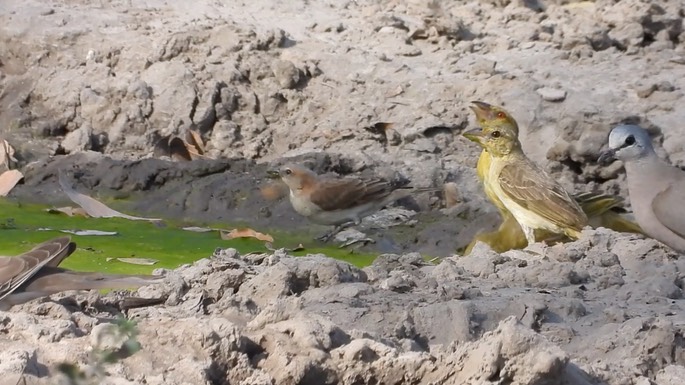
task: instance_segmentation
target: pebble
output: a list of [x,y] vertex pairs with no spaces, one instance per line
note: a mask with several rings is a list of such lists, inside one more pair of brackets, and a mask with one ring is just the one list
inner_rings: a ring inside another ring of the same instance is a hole
[[565,100],[567,94],[565,90],[547,87],[543,87],[536,90],[536,91],[545,101],[554,102],[560,102]]

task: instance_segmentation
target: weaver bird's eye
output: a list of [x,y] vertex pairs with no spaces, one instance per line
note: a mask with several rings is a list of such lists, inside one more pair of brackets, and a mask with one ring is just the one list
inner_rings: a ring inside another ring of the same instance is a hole
[[496,116],[498,116],[496,117],[502,119],[506,118],[506,114],[504,112],[500,111],[501,112],[498,112]]
[[629,135],[625,140],[625,144],[626,146],[630,146],[634,144],[635,144],[636,141],[633,135]]
[[286,175],[290,175],[292,174],[292,170],[288,168],[284,170],[284,172]]
[[501,135],[500,131],[494,131],[490,134],[491,136],[491,137],[495,138],[499,138]]

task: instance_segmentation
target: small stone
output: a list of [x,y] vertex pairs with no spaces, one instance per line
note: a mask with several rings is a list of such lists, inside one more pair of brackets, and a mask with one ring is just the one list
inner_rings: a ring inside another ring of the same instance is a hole
[[444,190],[445,204],[446,208],[450,208],[455,206],[461,202],[462,200],[456,183],[452,182],[449,182],[444,184],[443,188]]
[[491,75],[495,74],[496,61],[491,60],[483,58],[477,58],[470,66],[471,72],[474,74],[487,74]]
[[671,92],[675,90],[675,87],[671,82],[667,81],[663,81],[656,84],[656,88],[658,91],[667,92]]
[[300,71],[295,66],[292,62],[284,60],[276,60],[272,65],[272,70],[274,75],[280,86],[287,89],[291,89],[295,87],[300,81]]
[[545,101],[554,102],[560,102],[565,100],[567,94],[565,90],[547,87],[543,87],[536,90],[536,91]]
[[685,64],[685,56],[676,56],[672,58],[669,61],[673,63],[680,64]]
[[656,91],[657,87],[655,84],[651,84],[647,86],[638,86],[636,89],[637,96],[640,98],[646,98],[650,96],[654,91]]
[[415,47],[409,47],[411,48],[404,49],[400,51],[400,55],[408,57],[414,57],[419,56],[423,53],[422,52],[419,48]]
[[72,153],[89,150],[92,148],[92,140],[93,136],[91,127],[87,125],[84,125],[67,134],[63,140],[61,144],[66,153]]
[[609,32],[609,37],[616,41],[620,45],[623,47],[630,47],[639,46],[643,42],[644,36],[644,32],[643,28],[641,24],[637,22],[633,22],[621,26],[614,29]]

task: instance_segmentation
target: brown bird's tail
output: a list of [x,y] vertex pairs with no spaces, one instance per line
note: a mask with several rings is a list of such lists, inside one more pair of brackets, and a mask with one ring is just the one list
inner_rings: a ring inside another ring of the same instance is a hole
[[29,284],[20,289],[27,292],[56,293],[69,290],[132,289],[162,281],[165,277],[161,276],[139,275],[107,274],[88,272],[77,272],[59,268],[53,268],[49,267],[44,269],[31,280]]
[[394,190],[383,200],[383,206],[396,201],[403,198],[419,193],[432,192],[441,192],[442,190],[441,188],[431,187],[424,187],[418,188],[409,186],[405,186]]

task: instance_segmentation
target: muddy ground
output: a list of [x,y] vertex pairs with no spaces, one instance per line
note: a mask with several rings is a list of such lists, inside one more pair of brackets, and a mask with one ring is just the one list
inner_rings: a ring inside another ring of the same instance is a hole
[[[129,211],[199,221],[244,222],[254,227],[296,229],[308,237],[326,230],[303,222],[284,200],[267,201],[259,193],[266,169],[295,155],[321,172],[407,177],[417,187],[456,182],[463,202],[454,210],[442,210],[439,196],[420,196],[401,205],[417,212],[414,225],[367,230],[380,241],[368,248],[404,256],[384,256],[364,271],[321,257],[299,260],[278,254],[259,260],[229,254],[177,270],[166,287],[150,289],[145,293],[175,292],[165,306],[137,311],[144,349],[111,370],[114,383],[535,383],[679,384],[685,382],[682,261],[653,241],[623,234],[587,231],[579,242],[498,256],[480,248],[468,257],[450,257],[477,232],[496,225],[498,217],[477,183],[474,170],[478,149],[459,135],[473,124],[467,102],[480,100],[505,106],[519,121],[524,150],[572,191],[605,191],[628,197],[620,163],[601,169],[595,161],[613,124],[635,122],[649,129],[660,155],[675,164],[685,166],[683,90],[685,75],[684,5],[675,1],[522,1],[427,1],[423,0],[293,1],[71,1],[0,1],[0,134],[14,146],[25,181],[9,194],[12,200],[65,203],[55,176],[62,169],[80,192],[105,197],[127,198]],[[65,356],[83,362],[92,329],[109,321],[115,308],[86,303],[32,304],[1,316],[7,355],[0,359],[0,372],[44,377]],[[201,133],[211,159],[186,163],[152,158],[154,144],[165,135],[184,135],[191,128]],[[445,257],[438,266],[426,266],[413,252]]]

